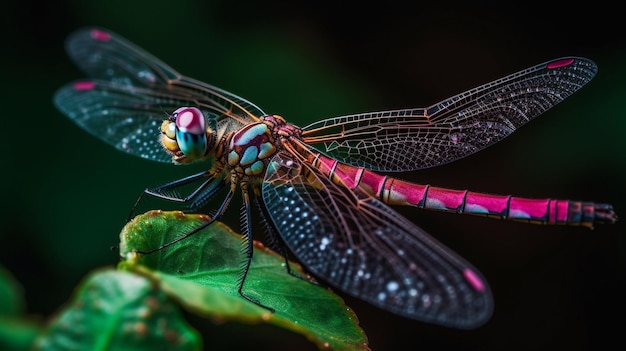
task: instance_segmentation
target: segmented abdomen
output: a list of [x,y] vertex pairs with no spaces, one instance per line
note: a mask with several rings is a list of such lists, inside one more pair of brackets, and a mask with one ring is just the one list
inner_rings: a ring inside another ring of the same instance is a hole
[[611,205],[579,201],[552,199],[535,199],[479,193],[466,190],[456,190],[417,184],[378,174],[368,170],[344,164],[319,154],[313,164],[336,183],[340,183],[352,189],[358,186],[367,191],[373,196],[390,205],[410,205],[420,208],[467,214],[479,215],[496,218],[542,224],[554,224],[592,227],[596,223],[612,223],[616,221],[616,216]]

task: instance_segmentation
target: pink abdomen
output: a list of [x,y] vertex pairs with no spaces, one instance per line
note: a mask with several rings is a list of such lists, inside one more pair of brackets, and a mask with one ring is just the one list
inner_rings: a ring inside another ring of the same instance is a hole
[[480,215],[489,217],[542,224],[551,224],[574,225],[592,227],[594,223],[605,222],[614,223],[616,218],[611,205],[569,200],[547,199],[535,199],[479,193],[466,190],[456,190],[417,184],[378,174],[368,170],[340,163],[335,160],[319,155],[314,164],[337,183],[339,182],[352,189],[358,186],[385,203],[392,205],[409,205],[421,208],[466,214]]

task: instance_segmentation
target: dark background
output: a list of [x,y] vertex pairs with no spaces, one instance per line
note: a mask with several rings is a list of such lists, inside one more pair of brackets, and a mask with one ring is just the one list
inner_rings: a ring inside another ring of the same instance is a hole
[[[133,203],[143,189],[190,173],[189,168],[153,163],[118,152],[75,126],[52,106],[52,95],[59,86],[82,76],[66,57],[63,46],[64,37],[79,26],[96,25],[111,29],[149,51],[184,74],[216,85],[253,101],[269,113],[276,113],[301,126],[322,118],[368,111],[427,106],[463,91],[533,65],[565,55],[585,56],[596,61],[600,71],[594,80],[570,98],[496,146],[452,164],[399,176],[422,183],[517,196],[565,198],[612,203],[619,215],[626,213],[625,157],[626,45],[621,9],[598,2],[548,4],[523,2],[516,5],[474,1],[461,5],[440,1],[418,4],[360,2],[186,1],[67,1],[45,2],[23,0],[4,3],[2,12],[3,40],[0,62],[4,157],[1,167],[0,264],[8,268],[23,285],[29,313],[49,317],[67,300],[82,277],[97,267],[116,265],[117,253],[110,251]],[[623,222],[591,229],[539,226],[400,208],[401,212],[480,269],[491,285],[495,299],[495,314],[486,325],[474,331],[459,331],[400,318],[345,296],[347,304],[356,311],[374,350],[430,349],[507,350],[564,348],[582,350],[622,343],[626,246]],[[219,326],[191,317],[197,328],[205,333],[205,348],[234,349],[314,350],[314,346],[299,335],[269,326],[252,326],[229,323]],[[237,219],[228,223],[237,228]]]

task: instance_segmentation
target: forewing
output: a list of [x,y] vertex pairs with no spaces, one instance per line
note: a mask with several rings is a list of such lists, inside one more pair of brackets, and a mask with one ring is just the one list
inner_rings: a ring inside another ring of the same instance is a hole
[[[170,94],[153,89],[99,80],[92,81],[78,81],[64,86],[58,90],[54,97],[54,102],[58,109],[82,128],[120,150],[146,159],[162,162],[172,162],[172,156],[165,151],[159,142],[160,125],[168,116],[168,111],[174,111],[177,107],[189,105],[189,101],[178,98]],[[212,115],[208,110],[202,110],[205,114]]]
[[338,289],[386,310],[421,321],[459,328],[473,328],[482,324],[490,317],[492,310],[492,298],[488,285],[475,268],[387,206],[358,188],[352,190],[336,184],[318,171],[281,153],[274,157],[269,166],[262,189],[264,203],[277,230],[290,249],[309,271]]
[[213,86],[184,76],[145,51],[112,32],[96,28],[83,28],[71,34],[66,41],[66,49],[71,59],[90,79],[67,84],[56,92],[54,102],[58,109],[86,130],[123,151],[153,160],[167,162],[171,159],[158,145],[159,126],[164,119],[177,108],[184,106],[194,106],[201,109],[212,127],[225,120],[232,127],[241,126],[256,120],[265,113],[249,101]]
[[323,152],[342,162],[381,171],[406,171],[427,168],[447,163],[472,154],[498,142],[526,123],[548,110],[579,89],[593,78],[598,68],[592,60],[576,57],[566,57],[535,66],[467,91],[426,108],[409,109],[377,112],[337,117],[316,122],[305,127],[302,136],[305,141],[316,146]]

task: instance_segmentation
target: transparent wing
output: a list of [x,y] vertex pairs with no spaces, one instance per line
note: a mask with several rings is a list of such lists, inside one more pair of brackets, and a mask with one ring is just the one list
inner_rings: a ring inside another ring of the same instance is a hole
[[[54,99],[57,108],[77,124],[95,136],[114,146],[121,151],[154,161],[165,162],[172,162],[172,157],[164,150],[159,141],[160,125],[168,116],[168,112],[172,112],[178,107],[188,105],[189,101],[152,89],[99,80],[92,81],[79,81],[66,85],[56,92]],[[212,114],[204,109],[204,114]]]
[[66,49],[71,59],[90,79],[64,85],[54,96],[54,102],[58,109],[86,130],[123,151],[156,161],[171,162],[169,158],[158,143],[159,126],[169,113],[181,106],[195,106],[201,109],[213,127],[225,119],[232,129],[253,122],[265,113],[257,106],[242,98],[218,88],[184,76],[145,51],[112,32],[96,28],[83,28],[71,34],[66,41]]
[[426,108],[407,109],[351,115],[326,119],[306,126],[302,135],[305,142],[315,145],[321,151],[342,162],[381,171],[405,171],[427,168],[447,163],[472,154],[498,142],[526,123],[548,110],[579,89],[593,78],[597,71],[595,63],[585,58],[565,57],[535,66],[467,91]]
[[387,206],[358,188],[350,190],[331,181],[317,170],[295,160],[283,152],[272,158],[262,188],[264,203],[277,230],[295,256],[315,275],[336,288],[386,310],[418,320],[458,328],[473,328],[482,324],[490,317],[492,310],[492,297],[486,282],[475,268]]

